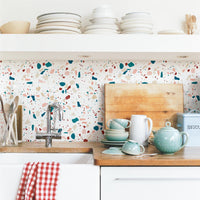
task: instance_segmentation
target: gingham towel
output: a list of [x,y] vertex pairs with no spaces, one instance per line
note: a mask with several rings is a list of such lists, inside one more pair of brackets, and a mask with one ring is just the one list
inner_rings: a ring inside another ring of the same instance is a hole
[[45,162],[32,163],[28,162],[30,163],[25,164],[22,174],[21,180],[18,191],[16,200],[55,200],[56,198],[56,189],[58,180],[60,165],[61,164],[53,162],[51,163],[43,163]]

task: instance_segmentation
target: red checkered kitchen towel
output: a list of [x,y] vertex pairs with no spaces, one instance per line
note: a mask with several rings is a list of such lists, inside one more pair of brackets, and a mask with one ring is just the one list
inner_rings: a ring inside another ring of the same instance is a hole
[[55,200],[56,198],[56,189],[58,180],[60,165],[61,164],[53,162],[51,163],[46,163],[42,162],[32,163],[28,162],[30,163],[25,164],[22,175],[17,195],[17,200]]

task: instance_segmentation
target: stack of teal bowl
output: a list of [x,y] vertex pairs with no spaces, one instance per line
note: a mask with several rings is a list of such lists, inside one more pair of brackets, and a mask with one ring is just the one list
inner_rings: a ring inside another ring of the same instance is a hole
[[105,139],[109,141],[126,141],[129,135],[129,131],[128,133],[125,129],[130,127],[130,120],[124,119],[112,119],[107,122],[107,127],[110,129],[107,129],[103,132],[105,132]]

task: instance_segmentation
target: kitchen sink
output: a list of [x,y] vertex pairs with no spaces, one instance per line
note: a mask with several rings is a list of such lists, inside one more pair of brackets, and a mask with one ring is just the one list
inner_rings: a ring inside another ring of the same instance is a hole
[[61,164],[93,164],[93,155],[88,153],[0,153],[0,165],[3,164],[23,164],[27,162],[58,162]]
[[55,161],[60,163],[60,172],[57,189],[57,193],[56,200],[64,200],[68,199],[77,200],[83,199],[92,200],[99,200],[99,187],[100,180],[99,176],[100,170],[99,166],[93,165],[93,155],[88,153],[0,153],[0,199],[9,200],[16,199],[16,196],[22,172],[24,164],[28,162],[51,162]]

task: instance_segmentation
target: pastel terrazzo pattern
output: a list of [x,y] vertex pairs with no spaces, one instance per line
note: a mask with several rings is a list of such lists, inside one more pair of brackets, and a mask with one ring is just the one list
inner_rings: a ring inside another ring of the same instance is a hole
[[142,84],[155,83],[184,83],[184,107],[186,112],[192,109],[200,109],[200,64],[197,62],[177,62],[157,61],[141,62],[131,61],[127,62],[95,61],[76,61],[70,60],[68,61],[60,61],[56,62],[46,61],[28,61],[30,62],[20,61],[16,62],[12,61],[0,61],[0,68],[1,94],[6,102],[10,103],[15,95],[19,95],[21,103],[24,107],[23,126],[24,124],[23,140],[30,141],[35,140],[35,135],[36,131],[42,132],[46,132],[46,113],[47,105],[56,101],[61,103],[64,110],[64,120],[59,123],[60,131],[62,130],[62,139],[69,141],[99,141],[103,138],[104,100],[104,84],[108,83],[112,84],[117,83],[138,83]]

